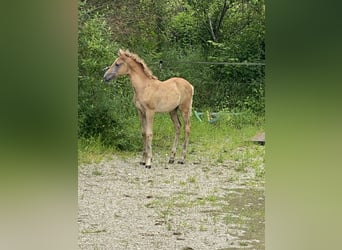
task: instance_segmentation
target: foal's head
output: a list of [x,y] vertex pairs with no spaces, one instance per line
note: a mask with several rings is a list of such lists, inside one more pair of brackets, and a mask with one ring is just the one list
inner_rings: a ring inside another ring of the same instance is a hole
[[105,81],[109,81],[114,78],[121,75],[125,75],[129,74],[129,68],[127,62],[127,57],[122,50],[119,50],[119,54],[118,52],[119,57],[117,57],[113,63],[107,70],[104,75],[104,79]]

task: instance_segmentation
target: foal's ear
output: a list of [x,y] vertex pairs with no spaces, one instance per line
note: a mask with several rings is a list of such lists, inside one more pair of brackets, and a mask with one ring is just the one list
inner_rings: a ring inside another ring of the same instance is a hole
[[128,50],[125,51],[121,49],[119,49],[118,56],[122,58],[123,59],[124,59],[128,56],[127,55]]
[[120,56],[125,52],[121,49],[119,49],[118,54],[118,56]]

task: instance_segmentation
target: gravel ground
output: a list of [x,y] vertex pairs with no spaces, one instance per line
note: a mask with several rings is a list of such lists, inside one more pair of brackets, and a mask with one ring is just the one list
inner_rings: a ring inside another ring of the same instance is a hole
[[95,164],[79,166],[78,202],[79,210],[78,218],[79,230],[79,249],[132,249],[154,250],[152,249],[199,250],[253,249],[264,249],[264,179],[257,178],[254,169],[250,168],[238,171],[238,163],[233,161],[221,163],[211,164],[209,159],[202,159],[198,161],[191,161],[183,165],[175,164],[171,165],[166,164],[167,158],[156,155],[151,169],[146,169],[138,164],[140,157],[126,158],[114,156],[111,160]]

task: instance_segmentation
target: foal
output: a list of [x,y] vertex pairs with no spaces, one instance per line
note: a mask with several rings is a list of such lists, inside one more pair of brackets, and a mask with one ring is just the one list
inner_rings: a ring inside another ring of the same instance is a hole
[[184,123],[185,134],[182,155],[178,163],[184,164],[185,160],[191,126],[190,121],[194,88],[189,82],[182,78],[171,78],[163,82],[159,81],[157,77],[153,75],[151,71],[139,56],[128,51],[124,51],[120,49],[118,55],[113,64],[109,68],[104,75],[104,80],[109,81],[114,78],[121,75],[129,75],[134,92],[134,103],[137,109],[141,124],[141,129],[143,140],[143,156],[140,164],[145,165],[146,168],[151,168],[152,150],[153,126],[153,117],[156,112],[169,112],[175,128],[175,136],[172,148],[171,156],[168,163],[174,163],[181,125],[177,113],[180,110]]

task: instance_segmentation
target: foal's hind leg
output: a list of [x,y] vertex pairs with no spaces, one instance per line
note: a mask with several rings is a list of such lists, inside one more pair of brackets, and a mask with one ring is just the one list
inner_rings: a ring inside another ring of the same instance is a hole
[[179,120],[178,117],[177,112],[178,108],[176,108],[176,109],[170,112],[170,116],[173,122],[175,130],[175,136],[171,152],[171,156],[169,160],[169,163],[174,163],[177,147],[180,133],[180,129],[181,125]]
[[185,163],[185,159],[188,145],[190,132],[191,127],[191,123],[190,119],[191,115],[191,109],[186,109],[188,110],[183,110],[181,111],[184,122],[184,142],[183,146],[182,155],[179,161],[178,162],[179,164],[183,164]]

